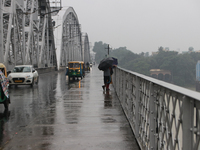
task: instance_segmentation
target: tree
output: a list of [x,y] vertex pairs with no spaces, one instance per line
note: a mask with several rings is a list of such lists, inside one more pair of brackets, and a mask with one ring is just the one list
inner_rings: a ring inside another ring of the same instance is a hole
[[[178,52],[170,51],[163,51],[163,47],[161,46],[157,55],[152,56],[148,57],[145,57],[141,55],[135,54],[131,51],[126,49],[126,47],[121,47],[117,49],[112,50],[112,51],[109,56],[116,57],[118,60],[118,66],[136,72],[149,76],[150,76],[150,69],[162,69],[171,71],[174,80],[174,84],[181,86],[185,86],[193,84],[194,86],[195,82],[195,68],[196,64],[200,57],[200,53],[191,52],[191,53],[182,54],[178,54]],[[104,58],[106,53],[105,48],[108,45],[101,42],[96,42],[94,48],[95,53],[96,51],[96,61],[97,63]]]
[[158,49],[159,52],[163,51],[164,49],[161,45]]
[[194,48],[193,47],[189,47],[188,50],[190,52],[194,51]]
[[98,64],[104,57],[105,59],[105,57],[107,54],[107,52],[105,48],[107,45],[108,44],[106,44],[101,41],[97,42],[95,42],[93,49],[94,52],[96,52],[95,59],[95,60]]

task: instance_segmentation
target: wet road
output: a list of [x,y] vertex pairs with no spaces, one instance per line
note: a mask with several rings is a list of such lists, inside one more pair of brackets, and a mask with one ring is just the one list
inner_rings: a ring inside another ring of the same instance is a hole
[[8,112],[4,112],[4,107],[0,104],[0,149],[9,150],[88,150],[139,150],[129,125],[123,113],[120,105],[113,88],[107,93],[103,93],[102,86],[103,79],[102,74],[97,68],[93,67],[93,70],[89,73],[80,81],[68,83],[65,76],[65,72],[54,72],[40,75],[39,85],[34,85],[33,88],[29,86],[23,86],[11,87],[10,90],[11,104]]

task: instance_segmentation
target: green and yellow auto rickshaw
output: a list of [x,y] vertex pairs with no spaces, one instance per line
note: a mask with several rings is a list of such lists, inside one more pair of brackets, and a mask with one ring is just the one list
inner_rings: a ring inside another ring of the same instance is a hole
[[68,61],[68,66],[66,75],[68,75],[68,77],[69,81],[72,77],[74,81],[76,79],[74,78],[79,78],[80,76],[81,80],[85,75],[85,66],[83,61],[70,61],[69,63]]
[[8,105],[10,104],[10,100],[8,92],[8,85],[9,83],[7,77],[7,72],[6,68],[4,64],[0,63],[0,104],[4,104],[5,109],[8,109]]

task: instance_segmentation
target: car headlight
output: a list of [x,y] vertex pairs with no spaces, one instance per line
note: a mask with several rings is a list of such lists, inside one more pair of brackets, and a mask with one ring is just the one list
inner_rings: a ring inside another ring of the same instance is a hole
[[77,71],[80,72],[80,70]]
[[29,75],[24,78],[28,79],[30,79],[34,78],[30,75]]

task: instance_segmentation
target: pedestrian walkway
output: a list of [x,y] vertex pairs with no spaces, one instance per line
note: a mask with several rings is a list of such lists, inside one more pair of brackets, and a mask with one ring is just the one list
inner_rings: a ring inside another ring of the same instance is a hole
[[53,104],[42,114],[32,121],[28,126],[9,142],[5,149],[14,150],[23,150],[27,149],[42,150],[140,150],[127,120],[122,110],[121,106],[112,86],[110,86],[110,91],[106,93],[102,90],[103,80],[103,72],[99,71],[95,65],[90,72],[80,81],[69,83],[66,81],[62,81],[69,85],[69,88],[56,100],[55,104]]

